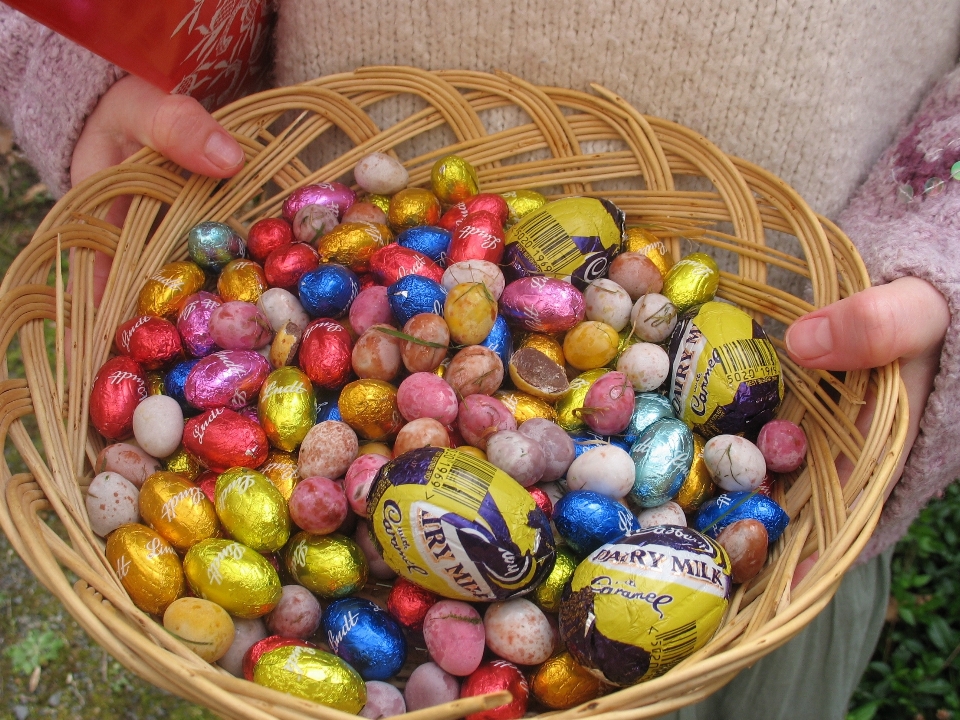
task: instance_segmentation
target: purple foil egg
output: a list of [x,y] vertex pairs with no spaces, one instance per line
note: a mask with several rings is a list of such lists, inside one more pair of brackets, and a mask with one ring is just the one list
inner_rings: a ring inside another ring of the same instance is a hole
[[282,208],[283,217],[292,223],[297,214],[306,205],[317,205],[328,206],[336,208],[338,215],[338,219],[342,219],[343,213],[353,205],[356,199],[356,193],[344,184],[334,182],[309,185],[294,191],[285,201]]
[[209,321],[213,311],[220,307],[223,303],[219,296],[205,291],[200,291],[188,297],[179,315],[177,322],[177,329],[181,336],[184,347],[192,357],[203,357],[209,354],[215,349],[216,345],[209,331]]
[[532,276],[519,279],[507,285],[499,299],[500,312],[510,324],[529,331],[549,333],[563,332],[571,329],[585,318],[585,300],[581,292],[567,281],[539,276]]
[[238,410],[256,398],[257,394],[270,371],[270,366],[267,360],[257,352],[245,350],[225,350],[208,356],[200,360],[189,373],[185,386],[185,396],[188,404],[201,409],[210,409],[225,406],[233,410]]

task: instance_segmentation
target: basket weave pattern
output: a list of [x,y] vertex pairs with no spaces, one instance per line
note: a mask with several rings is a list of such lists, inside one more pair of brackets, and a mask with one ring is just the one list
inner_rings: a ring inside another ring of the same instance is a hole
[[[88,403],[94,374],[109,356],[116,326],[133,315],[139,287],[166,262],[186,258],[186,231],[200,220],[226,221],[242,234],[255,219],[278,214],[285,195],[304,184],[347,178],[358,159],[373,151],[388,152],[445,124],[457,142],[405,160],[412,185],[427,185],[434,160],[453,151],[476,166],[484,192],[534,188],[548,195],[598,195],[624,209],[629,223],[647,226],[679,258],[681,237],[737,256],[737,273],[722,273],[719,295],[756,315],[783,323],[867,287],[868,277],[850,241],[779,179],[746,161],[727,156],[698,134],[671,122],[644,116],[609,91],[594,86],[594,94],[534,86],[512,76],[459,71],[428,72],[407,68],[367,68],[249,97],[216,113],[243,146],[247,161],[243,170],[228,182],[187,174],[149,148],[80,184],[56,205],[0,284],[0,350],[19,334],[25,379],[11,379],[5,362],[0,377],[0,439],[11,438],[31,472],[13,477],[5,461],[0,467],[0,525],[26,564],[92,637],[130,670],[161,687],[231,718],[332,719],[348,715],[234,678],[198,658],[131,602],[104,556],[103,543],[90,529],[83,500],[103,439],[88,425]],[[792,519],[758,578],[737,588],[723,625],[708,645],[661,678],[604,696],[559,717],[650,718],[706,697],[744,668],[791,638],[829,602],[843,575],[865,545],[879,517],[886,485],[902,450],[906,429],[906,402],[896,365],[847,373],[843,379],[796,366],[781,352],[787,396],[778,415],[802,425],[810,442],[806,465],[775,484],[774,496]],[[312,142],[337,126],[356,147],[314,171],[300,160]],[[366,109],[399,94],[419,95],[425,106],[386,129],[379,129]],[[808,278],[814,305],[765,283],[768,267]],[[482,113],[516,105],[527,117],[519,125],[491,134],[483,127]],[[485,707],[482,697],[407,714],[432,720],[458,717]],[[114,257],[103,303],[93,306],[93,271],[95,250]],[[71,293],[65,293],[62,277],[46,283],[55,258],[73,249]],[[853,424],[869,388],[876,394],[877,411],[865,435]],[[768,247],[771,231],[796,237],[802,258]],[[110,205],[122,195],[133,199],[121,228],[105,221]],[[21,420],[28,413],[36,416],[46,457],[37,452]],[[677,191],[674,180],[685,176],[704,178],[713,186],[709,191]],[[820,557],[796,588],[790,584],[798,563],[816,551]],[[841,486],[833,460],[843,454],[854,467],[848,481]],[[44,325],[56,324],[56,358],[50,362],[44,338]],[[55,534],[39,513],[50,509],[59,516],[67,536]],[[620,149],[585,154],[580,147],[596,140]],[[631,181],[641,189],[608,190],[607,180]],[[81,579],[71,585],[64,567]]]

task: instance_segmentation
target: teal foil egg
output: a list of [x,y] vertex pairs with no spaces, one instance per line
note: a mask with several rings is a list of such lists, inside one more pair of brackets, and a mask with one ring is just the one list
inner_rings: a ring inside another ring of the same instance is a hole
[[231,261],[244,257],[246,253],[245,242],[227,225],[219,222],[205,221],[194,226],[188,233],[188,252],[191,259],[198,265],[206,271],[215,273],[220,271]]
[[645,508],[656,507],[670,500],[680,489],[692,465],[694,446],[692,431],[681,421],[673,418],[664,418],[650,425],[640,436],[631,448],[630,453],[635,465],[635,483],[629,495],[633,501]]
[[635,397],[634,410],[629,424],[622,434],[625,441],[632,445],[648,427],[658,420],[675,417],[671,403],[667,398],[656,393],[649,392],[645,393],[638,393]]

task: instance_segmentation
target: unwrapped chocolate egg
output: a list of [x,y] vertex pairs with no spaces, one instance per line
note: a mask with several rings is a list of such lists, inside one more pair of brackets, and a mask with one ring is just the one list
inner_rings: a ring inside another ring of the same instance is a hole
[[142,519],[178,550],[185,551],[198,542],[219,535],[220,524],[213,505],[198,486],[173,472],[163,471],[152,474],[143,484],[139,497],[140,511]]
[[262,654],[254,667],[252,679],[255,683],[351,714],[358,714],[368,700],[363,679],[351,666],[336,656],[316,648],[290,644],[275,648]]
[[183,561],[184,573],[193,593],[199,597],[217,603],[232,615],[246,619],[261,617],[275,608],[282,596],[282,587],[276,571],[267,559],[250,548],[236,541],[219,539],[207,539],[196,544],[189,549]]
[[223,472],[217,479],[215,493],[217,515],[231,536],[257,552],[273,552],[283,547],[290,535],[290,519],[286,502],[280,492],[266,476],[250,468],[236,467]]
[[175,315],[181,308],[188,297],[202,289],[206,279],[200,267],[190,261],[181,261],[166,264],[155,274],[147,279],[140,291],[137,303],[137,314],[163,317]]
[[297,367],[282,367],[269,374],[264,382],[259,394],[258,413],[260,423],[271,443],[280,450],[293,451],[298,447],[309,430],[314,425],[316,412],[316,399],[309,377]]
[[127,524],[119,527],[108,536],[105,551],[106,557],[134,604],[146,613],[161,615],[167,606],[184,593],[184,574],[180,559],[171,545],[154,531],[140,524]]
[[368,576],[368,566],[362,550],[353,540],[337,533],[326,535],[315,535],[302,531],[292,538],[286,550],[286,567],[291,576],[301,585],[324,598],[338,598],[353,594],[363,586]]

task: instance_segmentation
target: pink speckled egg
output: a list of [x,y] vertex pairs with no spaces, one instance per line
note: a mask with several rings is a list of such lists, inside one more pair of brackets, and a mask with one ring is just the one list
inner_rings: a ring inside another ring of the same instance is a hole
[[497,432],[505,430],[515,431],[517,427],[514,415],[502,402],[490,396],[479,394],[467,395],[460,403],[458,417],[458,428],[464,439],[468,444],[485,451],[489,437]]
[[411,421],[421,418],[432,418],[444,425],[449,425],[456,419],[458,410],[457,396],[454,390],[443,378],[428,372],[418,372],[407,377],[400,383],[397,393],[397,403],[399,411],[406,420]]
[[424,640],[431,658],[440,668],[453,675],[466,676],[476,670],[482,660],[485,644],[484,625],[478,612],[471,604],[453,600],[442,600],[430,608],[425,617],[423,631]]
[[374,453],[367,453],[356,458],[345,473],[344,488],[347,499],[354,512],[361,517],[367,518],[366,504],[369,490],[380,468],[388,462],[390,458]]
[[460,685],[458,680],[433,662],[429,662],[418,666],[411,674],[407,682],[404,692],[407,708],[411,712],[452,701],[459,698]]
[[324,421],[312,427],[305,437],[300,448],[298,463],[298,470],[301,477],[320,476],[334,479],[342,477],[358,454],[359,446],[357,435],[348,424],[337,421]]
[[767,469],[779,473],[790,472],[800,467],[804,460],[807,448],[807,440],[804,432],[799,426],[787,420],[774,420],[767,423],[761,428],[757,441],[757,445],[765,460]]
[[542,610],[529,600],[519,598],[508,601],[495,603],[489,606],[484,617],[484,624],[487,646],[496,654],[502,658],[519,665],[533,665],[541,663],[550,657],[557,643],[557,635]]

